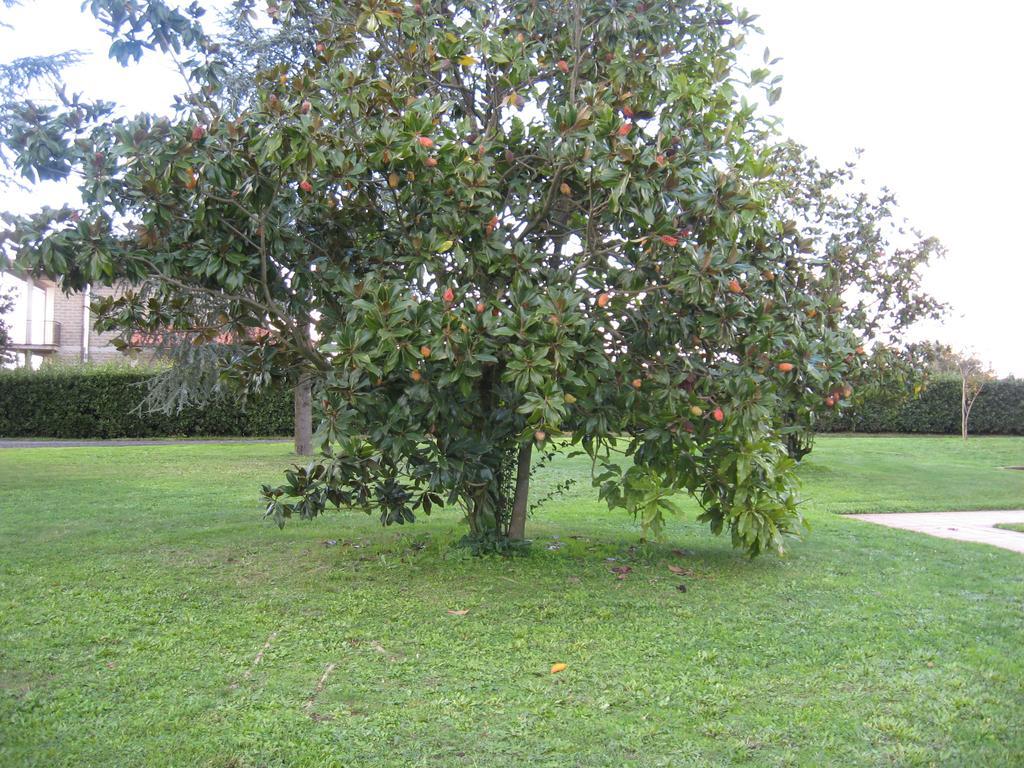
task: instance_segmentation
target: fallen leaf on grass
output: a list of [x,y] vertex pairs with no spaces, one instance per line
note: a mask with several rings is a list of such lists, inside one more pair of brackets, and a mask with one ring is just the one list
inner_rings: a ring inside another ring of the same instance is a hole
[[447,613],[454,616],[463,616],[468,614],[470,610],[466,609],[457,610],[449,609]]
[[670,551],[674,555],[678,557],[684,557],[693,555],[693,551],[684,549],[674,549]]
[[550,669],[551,674],[556,674],[561,672],[568,668],[566,663],[559,662],[552,665],[551,670]]
[[611,568],[611,572],[615,573],[617,579],[621,580],[625,579],[628,574],[631,573],[632,569],[631,567],[623,565],[624,566],[618,566]]
[[678,575],[687,576],[694,576],[693,570],[673,565],[668,565],[668,570],[674,574]]

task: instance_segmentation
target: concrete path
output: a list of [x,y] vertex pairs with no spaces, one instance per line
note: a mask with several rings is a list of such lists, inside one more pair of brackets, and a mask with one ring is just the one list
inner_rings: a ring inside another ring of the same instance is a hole
[[165,446],[173,445],[248,444],[281,443],[291,442],[290,438],[244,439],[208,439],[198,438],[196,439],[122,439],[100,440],[63,440],[55,439],[51,440],[29,439],[0,439],[0,449],[25,448],[85,447]]
[[919,532],[938,537],[987,544],[1018,552],[1024,553],[1024,533],[994,528],[996,523],[1024,523],[1024,511],[977,511],[971,512],[865,514],[847,515],[853,518],[890,527]]

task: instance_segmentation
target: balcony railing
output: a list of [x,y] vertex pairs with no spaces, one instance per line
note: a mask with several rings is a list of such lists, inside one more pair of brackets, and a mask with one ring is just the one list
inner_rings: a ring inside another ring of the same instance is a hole
[[14,350],[46,350],[58,348],[61,342],[61,323],[54,321],[46,321],[41,323],[32,323],[28,334],[22,333],[20,342],[17,338],[11,346]]

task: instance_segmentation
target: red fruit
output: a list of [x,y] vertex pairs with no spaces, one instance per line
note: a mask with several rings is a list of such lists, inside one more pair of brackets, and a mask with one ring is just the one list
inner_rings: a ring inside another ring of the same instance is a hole
[[832,407],[835,405],[835,398],[831,396],[827,397],[824,401],[827,407]]
[[487,225],[486,230],[487,235],[491,235],[499,223],[499,219],[497,215],[494,215],[489,221]]
[[443,294],[443,300],[447,303],[451,303],[454,301],[455,295],[452,289],[450,288],[446,288]]
[[568,73],[570,68],[567,62],[563,60],[559,60],[556,64],[557,68],[563,73]]
[[431,355],[431,350],[428,346],[424,345],[420,349],[420,354],[425,358],[429,358]]
[[482,314],[484,313],[486,308],[483,302],[478,302],[476,305],[475,309],[478,314]]
[[781,372],[786,373],[792,371],[795,367],[793,363],[787,362],[782,362],[777,365],[777,369]]
[[308,100],[304,100],[300,106],[300,110],[301,114],[307,114],[310,112],[312,105]]
[[721,408],[715,408],[712,413],[712,416],[715,421],[721,423],[724,419],[724,414]]
[[325,43],[319,42],[321,43],[317,43],[315,47],[316,53],[321,54],[325,52],[326,48]]
[[300,183],[300,189],[304,192],[308,193],[313,191],[313,186],[308,179],[303,179]]
[[417,140],[420,146],[424,148],[429,149],[434,146],[434,141],[430,137],[422,136],[418,136]]
[[610,297],[608,293],[600,293],[597,299],[597,303],[598,307],[603,308],[609,303]]
[[499,309],[497,308],[493,308],[491,313],[493,317],[499,317],[500,313]]
[[638,378],[637,378],[631,381],[631,383],[634,389],[640,389],[642,386],[642,380]]
[[437,166],[438,162],[436,158],[432,157],[428,157],[425,161],[425,165],[432,168]]
[[204,138],[206,134],[206,130],[204,126],[200,125],[197,125],[193,128],[191,136],[193,141],[199,141]]
[[679,241],[676,237],[668,235],[661,235],[660,238],[661,242],[668,246],[673,247],[677,246]]
[[413,370],[410,375],[411,379],[415,382],[419,382],[422,378],[421,373],[417,370]]
[[542,430],[537,430],[534,434],[535,439],[538,443],[543,442],[546,438],[546,433]]
[[866,352],[864,352],[864,347],[862,346],[858,346],[855,351],[856,351],[856,354],[861,355],[862,355]]
[[617,132],[617,136],[624,137],[628,135],[632,129],[632,123],[624,123],[619,126]]
[[625,117],[629,119],[633,118],[634,114],[633,110],[628,106],[622,106],[622,112]]
[[655,159],[656,164],[660,167],[665,165],[666,161],[666,158],[664,154],[658,154]]
[[729,291],[735,294],[739,294],[743,293],[743,289],[737,278],[732,278],[729,283]]

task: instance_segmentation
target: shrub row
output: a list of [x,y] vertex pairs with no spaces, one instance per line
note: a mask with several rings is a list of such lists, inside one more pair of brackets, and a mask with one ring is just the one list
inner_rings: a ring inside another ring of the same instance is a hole
[[[940,378],[931,381],[919,396],[901,405],[882,405],[868,401],[848,409],[821,425],[821,431],[851,431],[871,433],[904,433],[959,434],[961,427],[961,384],[959,378]],[[1024,435],[1024,380],[1004,379],[986,384],[971,410],[968,433],[980,435]]]
[[[201,408],[190,408],[171,415],[137,412],[148,378],[155,374],[152,369],[117,366],[53,367],[32,371],[24,369],[0,370],[0,437],[109,438],[176,436],[262,436],[291,434],[293,430],[292,392],[274,389],[242,403],[226,397]],[[960,434],[960,380],[952,377],[933,380],[919,396],[901,405],[864,402],[844,410],[819,424],[819,432]],[[1008,379],[987,383],[973,406],[969,425],[971,434],[1024,435],[1024,380]]]
[[99,365],[71,367],[45,367],[37,371],[22,369],[0,371],[0,437],[45,437],[87,439],[177,436],[265,436],[290,434],[293,429],[293,404],[291,391],[268,391],[243,403],[226,396],[201,408],[187,408],[176,414],[138,413],[137,408],[146,392],[146,380],[154,374],[154,370]]

